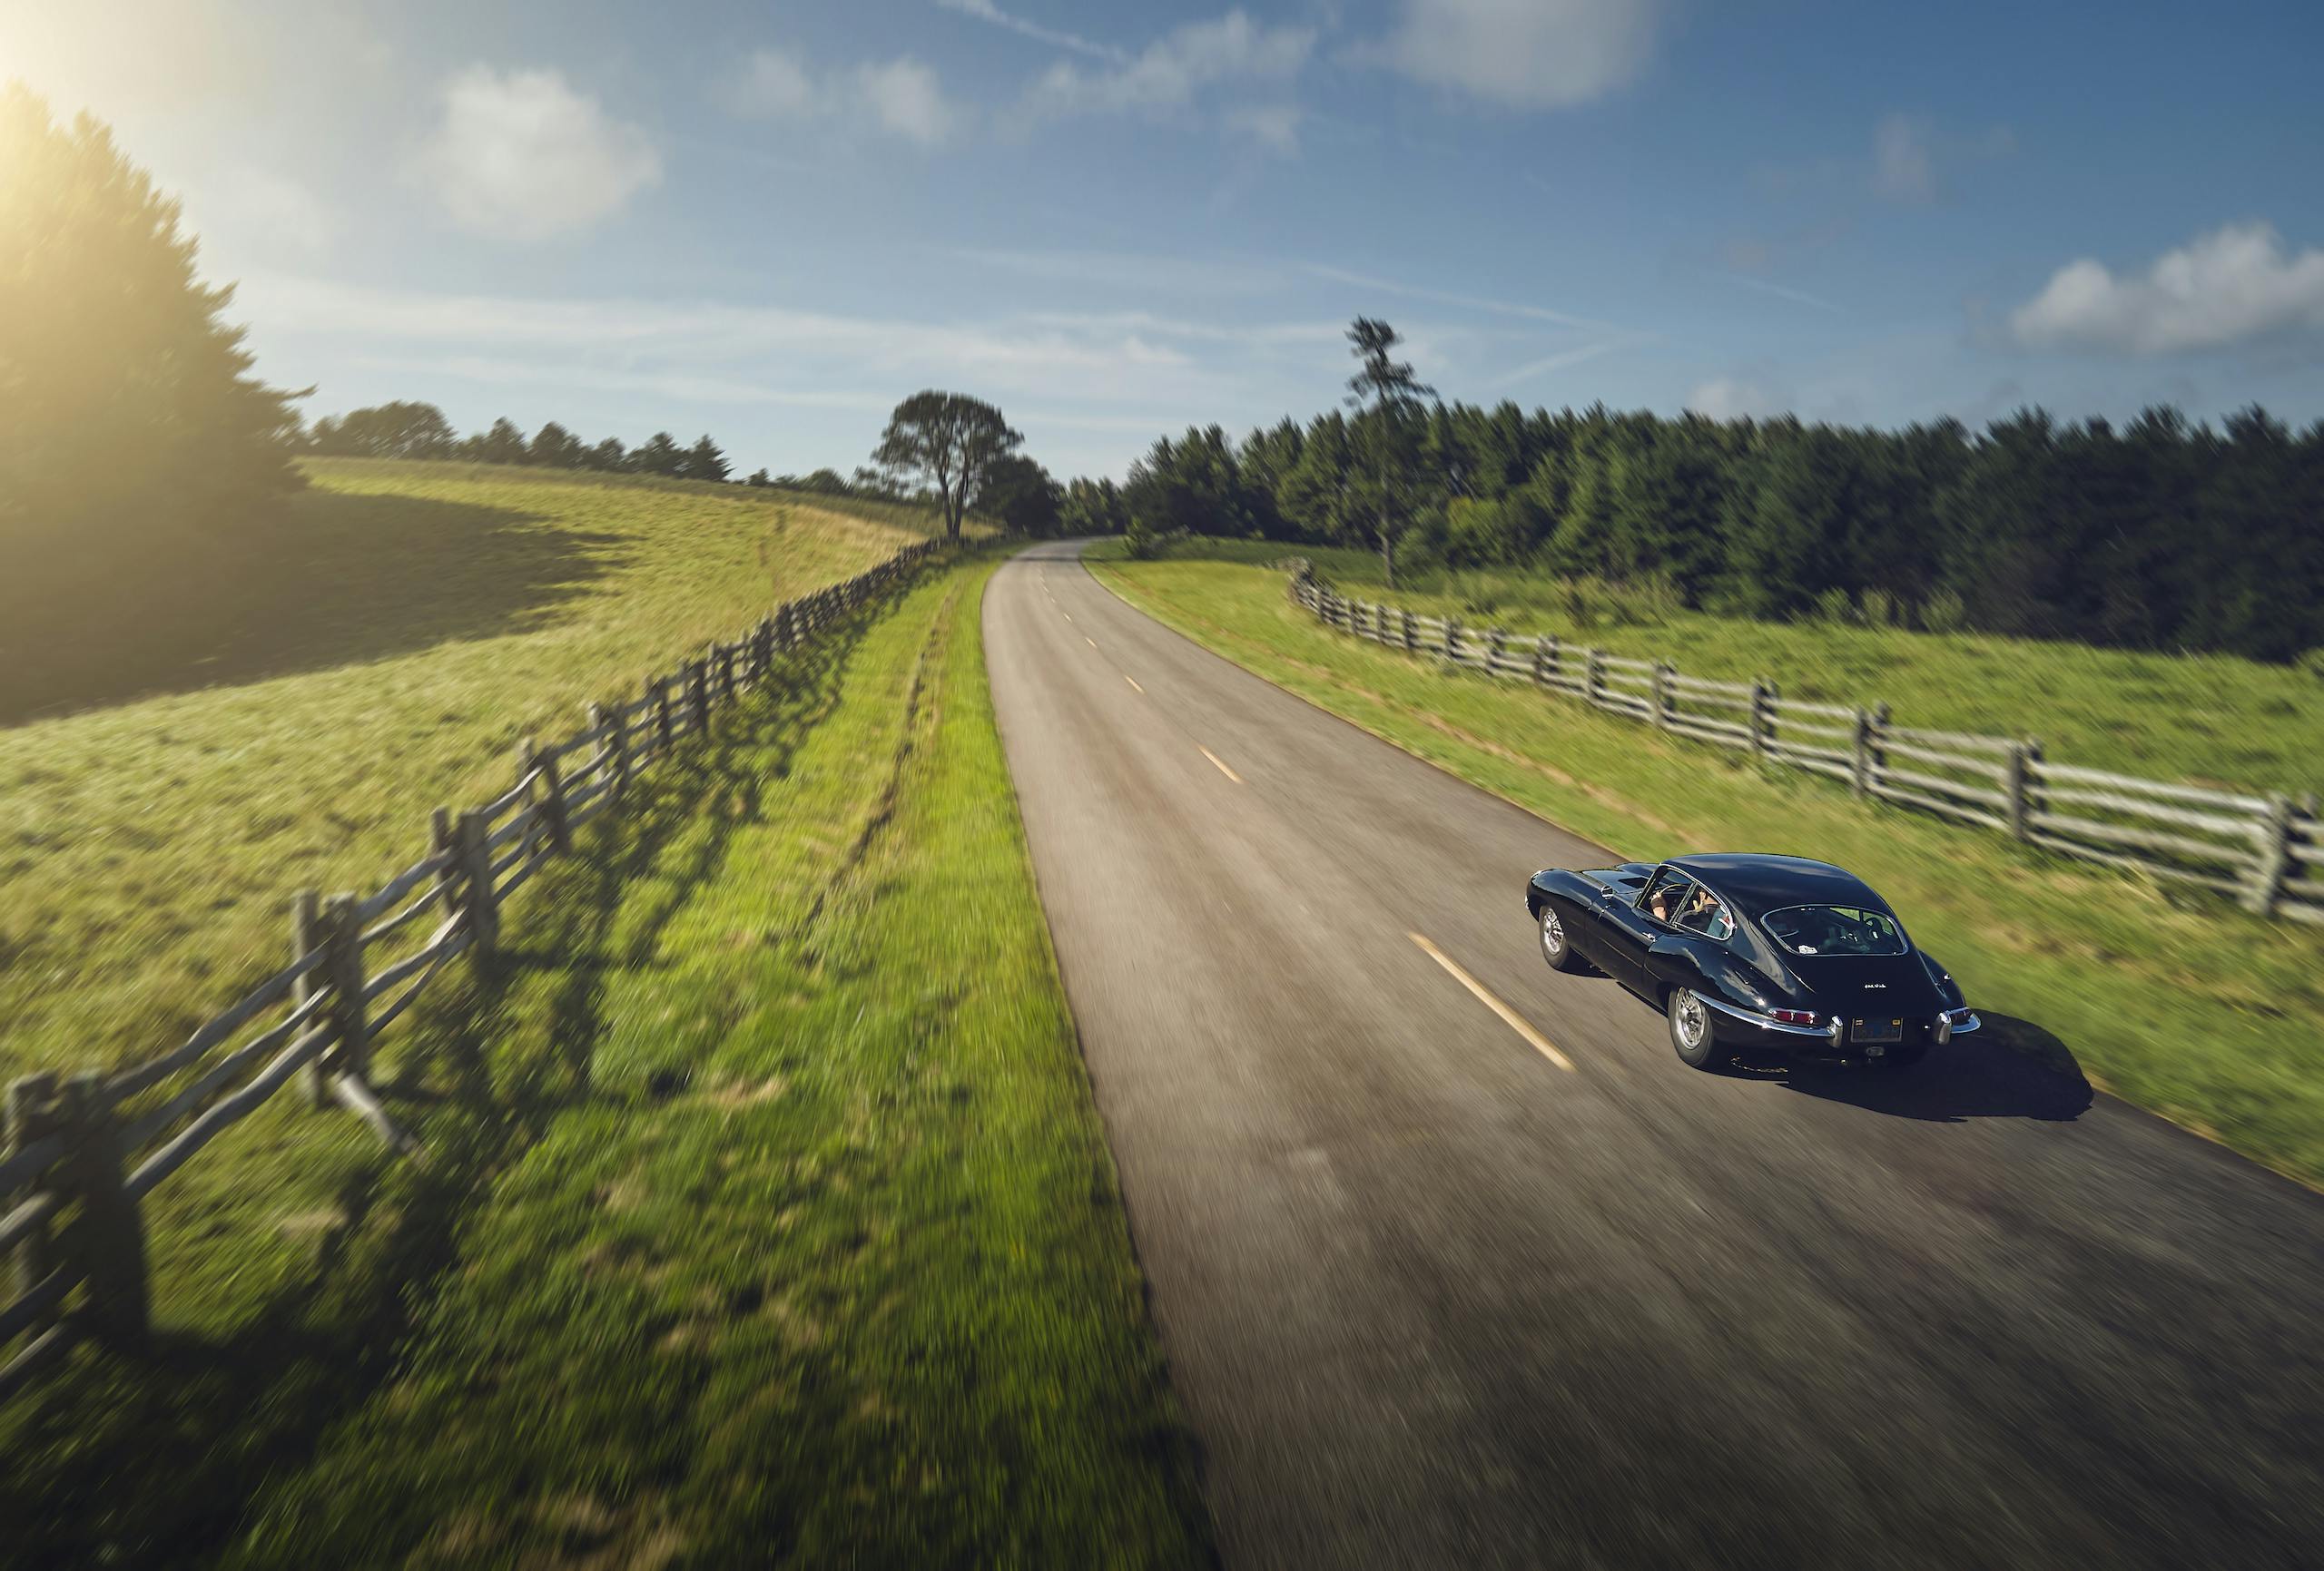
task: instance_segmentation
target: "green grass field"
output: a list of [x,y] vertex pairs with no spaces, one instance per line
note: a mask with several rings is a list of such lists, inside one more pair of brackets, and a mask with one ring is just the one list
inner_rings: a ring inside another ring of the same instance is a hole
[[1187,557],[1269,565],[1295,553],[1307,556],[1341,593],[1521,634],[1546,633],[1628,657],[1666,659],[1689,674],[1725,681],[1775,680],[1790,699],[1850,704],[1892,703],[1897,724],[2040,739],[2052,760],[2164,779],[2299,792],[2324,790],[2324,682],[2309,672],[2225,656],[2180,656],[1976,634],[1936,634],[1812,622],[1768,623],[1585,594],[1583,618],[1557,580],[1515,571],[1421,571],[1387,594],[1377,556],[1368,552],[1205,539],[1177,547]]
[[241,1168],[234,1185],[200,1184],[156,1224],[162,1340],[150,1360],[85,1360],[0,1421],[0,1506],[27,1564],[167,1559],[255,1565],[1187,1565],[1208,1553],[1190,1445],[1169,1405],[1106,1153],[1048,941],[983,678],[978,606],[989,564],[936,572],[891,609],[866,614],[665,764],[511,907],[510,951],[492,971],[457,978],[382,1049],[431,1159],[397,1163],[347,1118],[272,1105],[212,1158]]
[[251,553],[267,570],[239,580],[231,604],[204,599],[186,610],[202,626],[143,630],[75,695],[79,712],[0,730],[0,1081],[25,1069],[112,1062],[155,1054],[278,965],[288,948],[287,901],[298,888],[367,889],[425,852],[428,810],[488,800],[510,779],[514,744],[530,731],[551,737],[578,727],[587,701],[635,694],[637,682],[714,637],[733,637],[781,599],[861,571],[925,533],[743,490],[448,465],[319,462],[272,547]]
[[1325,629],[1288,604],[1282,573],[1231,559],[1098,563],[1102,580],[1175,628],[1325,709],[1627,857],[1652,859],[1689,850],[1742,848],[1827,858],[1863,874],[1905,914],[1914,933],[1960,977],[1974,1005],[2011,1019],[2000,1034],[2023,1048],[2075,1060],[2093,1081],[2309,1183],[2324,1183],[2324,941],[2313,928],[2256,920],[2220,903],[2168,898],[2153,886],[2028,851],[1984,832],[1851,799],[1843,788],[1678,738],[1529,689],[1443,668]]

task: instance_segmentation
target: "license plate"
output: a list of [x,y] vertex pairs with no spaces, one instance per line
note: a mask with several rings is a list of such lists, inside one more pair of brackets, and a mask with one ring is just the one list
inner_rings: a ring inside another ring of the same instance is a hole
[[1901,1041],[1904,1022],[1900,1019],[1856,1019],[1851,1022],[1851,1038],[1859,1043],[1893,1043]]

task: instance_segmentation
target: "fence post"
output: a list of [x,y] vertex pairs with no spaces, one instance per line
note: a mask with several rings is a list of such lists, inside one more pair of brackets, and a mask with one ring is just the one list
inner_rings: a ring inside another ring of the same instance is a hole
[[691,702],[695,727],[705,733],[709,729],[710,718],[707,663],[702,660],[685,663]]
[[429,822],[430,855],[446,859],[446,867],[438,876],[443,908],[447,918],[457,917],[461,908],[458,895],[459,871],[458,849],[450,809],[439,806],[432,810]]
[[1756,758],[1765,759],[1771,751],[1774,731],[1776,689],[1763,678],[1754,678],[1751,687],[1748,723],[1751,750]]
[[1506,637],[1505,631],[1496,626],[1489,630],[1486,670],[1488,674],[1497,674],[1504,653]]
[[672,743],[674,729],[666,677],[655,676],[647,678],[644,684],[644,696],[654,707],[659,751],[666,751]]
[[1592,646],[1586,652],[1584,693],[1586,701],[1591,704],[1602,707],[1604,668],[1604,652]]
[[719,645],[718,650],[721,698],[730,702],[735,696],[734,660],[735,649],[731,645]]
[[103,1340],[113,1348],[134,1350],[143,1344],[149,1329],[149,1293],[143,1232],[138,1202],[124,1190],[119,1124],[107,1113],[103,1095],[103,1075],[94,1070],[76,1075],[66,1085],[63,1109],[68,1137],[69,1183],[80,1201],[80,1213],[71,1236],[88,1280],[90,1316]]
[[1851,783],[1853,794],[1860,798],[1866,795],[1869,789],[1871,770],[1870,749],[1871,717],[1867,711],[1859,706],[1855,711],[1852,730],[1852,751],[1853,760]]
[[497,898],[493,889],[488,819],[481,811],[470,810],[461,814],[456,830],[464,890],[463,902],[474,952],[480,961],[491,956],[497,945]]
[[[22,1150],[60,1128],[61,1121],[54,1076],[44,1072],[14,1079],[7,1088],[5,1151],[12,1153]],[[21,1235],[15,1248],[10,1281],[11,1297],[25,1294],[45,1279],[55,1265],[55,1242],[48,1220],[42,1220]],[[33,1184],[37,1190],[54,1189],[56,1180],[45,1174]],[[41,1316],[35,1326],[43,1330],[55,1321],[54,1310]]]
[[1407,608],[1402,611],[1401,617],[1403,642],[1407,653],[1416,653],[1418,647],[1418,630],[1416,614]]
[[357,898],[350,893],[333,896],[323,907],[321,917],[323,939],[329,957],[322,968],[334,993],[330,1010],[337,1032],[336,1053],[318,1054],[308,1065],[317,1094],[327,1096],[327,1084],[332,1070],[366,1081],[369,1074],[368,1033],[364,996],[366,978]]
[[1659,729],[1669,729],[1671,722],[1670,712],[1672,704],[1669,679],[1674,669],[1666,663],[1657,662],[1651,670],[1651,694],[1654,725]]
[[536,738],[527,737],[518,744],[517,764],[518,780],[537,774],[532,800],[539,810],[548,843],[555,851],[570,849],[570,831],[561,773],[554,753],[540,747]]
[[[320,894],[311,889],[301,889],[292,900],[292,947],[294,961],[328,947],[330,935],[321,917]],[[294,984],[293,1007],[302,1006],[330,985],[330,963],[328,957],[320,966],[306,973]],[[310,1107],[320,1110],[330,1104],[320,1065],[320,1054],[309,1059],[300,1071],[300,1079]]]
[[591,704],[588,710],[589,725],[599,736],[596,767],[609,798],[619,794],[624,776],[623,754],[625,726],[601,704]]
[[2259,853],[2253,865],[2252,876],[2242,903],[2247,910],[2264,917],[2273,917],[2280,901],[2292,859],[2292,827],[2295,811],[2290,799],[2283,793],[2270,793],[2268,809],[2258,823]]
[[1886,789],[1887,764],[1887,737],[1892,717],[1892,710],[1888,702],[1883,701],[1874,706],[1870,715],[1867,738],[1868,754],[1867,788],[1874,796],[1880,796]]
[[2021,741],[2011,741],[2004,756],[2003,790],[2008,830],[2012,838],[2022,842],[2029,839],[2026,744]]

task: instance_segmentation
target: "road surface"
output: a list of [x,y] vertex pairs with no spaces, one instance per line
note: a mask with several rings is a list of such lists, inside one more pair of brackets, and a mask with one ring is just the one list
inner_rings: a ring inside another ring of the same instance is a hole
[[1199,1438],[1227,1566],[2312,1566],[2324,1560],[2324,1208],[2309,1193],[1974,1037],[1908,1074],[1702,1075],[1677,1061],[1658,1016],[1601,978],[1554,975],[1541,962],[1521,889],[1538,866],[1602,865],[1605,854],[1344,724],[1183,640],[1111,595],[1059,545],[1027,552],[993,578],[983,610],[992,686],[1040,885],[1176,1388]]

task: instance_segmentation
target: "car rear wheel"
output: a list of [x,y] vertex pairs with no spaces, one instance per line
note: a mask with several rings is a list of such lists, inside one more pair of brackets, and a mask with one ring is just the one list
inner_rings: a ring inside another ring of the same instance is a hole
[[1708,1070],[1724,1066],[1729,1061],[1729,1052],[1717,1041],[1710,1011],[1691,990],[1682,987],[1672,989],[1666,1006],[1671,1042],[1679,1058],[1692,1067]]
[[1551,969],[1570,973],[1581,969],[1582,962],[1574,951],[1554,902],[1544,899],[1539,912],[1541,951]]

